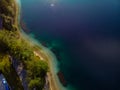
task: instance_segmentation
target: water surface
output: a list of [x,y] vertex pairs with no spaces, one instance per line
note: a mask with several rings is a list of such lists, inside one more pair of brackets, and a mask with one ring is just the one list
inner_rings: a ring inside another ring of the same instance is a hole
[[[59,67],[63,72],[68,83],[70,85],[76,88],[76,90],[120,90],[119,83],[120,85],[120,29],[120,1],[118,0],[21,0],[22,8],[22,17],[26,24],[28,29],[29,29],[29,33],[28,34],[34,37],[42,43],[44,43],[43,42],[47,44],[48,48],[53,48],[58,51],[57,52],[57,57],[59,53]],[[51,4],[55,4],[53,5],[51,7]]]

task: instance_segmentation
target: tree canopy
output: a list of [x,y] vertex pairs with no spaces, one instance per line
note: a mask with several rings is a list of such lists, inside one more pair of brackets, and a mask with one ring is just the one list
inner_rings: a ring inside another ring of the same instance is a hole
[[[4,75],[10,86],[16,90],[23,90],[22,84],[19,77],[16,72],[14,67],[12,66],[12,62],[10,60],[9,56],[16,59],[24,64],[24,68],[27,72],[26,79],[28,82],[29,89],[36,88],[38,90],[42,90],[43,87],[45,82],[45,77],[48,70],[48,66],[47,62],[41,60],[34,55],[33,50],[34,52],[34,47],[30,45],[30,42],[27,42],[27,41],[24,37],[20,36],[20,32],[18,31],[18,27],[15,23],[16,15],[16,10],[15,1],[13,0],[0,0],[0,18],[2,21],[2,29],[0,29],[0,70]],[[11,78],[13,74],[13,76],[15,77]]]

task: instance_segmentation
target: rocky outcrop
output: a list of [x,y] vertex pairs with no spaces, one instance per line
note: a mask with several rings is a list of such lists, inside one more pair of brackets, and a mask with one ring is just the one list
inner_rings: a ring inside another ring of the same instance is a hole
[[25,71],[24,66],[22,62],[21,61],[11,57],[12,64],[16,71],[21,81],[24,88],[24,90],[28,90],[28,84],[26,78],[26,69]]

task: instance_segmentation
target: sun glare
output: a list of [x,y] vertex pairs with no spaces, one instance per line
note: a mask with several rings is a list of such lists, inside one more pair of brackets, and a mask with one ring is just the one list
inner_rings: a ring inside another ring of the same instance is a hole
[[50,6],[53,7],[56,5],[52,3],[51,2]]

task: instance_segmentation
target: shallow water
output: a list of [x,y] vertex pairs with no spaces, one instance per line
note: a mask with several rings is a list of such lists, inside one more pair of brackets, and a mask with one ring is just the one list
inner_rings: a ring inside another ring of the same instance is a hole
[[[40,41],[41,43],[45,43],[46,46],[50,49],[55,49],[57,53],[55,54],[58,56],[59,68],[60,69],[62,70],[69,85],[76,88],[76,90],[119,90],[120,76],[120,21],[120,1],[118,0],[78,0],[50,0],[21,0],[22,10],[22,17],[26,25],[29,30],[28,34]],[[55,4],[52,7],[51,4]]]

